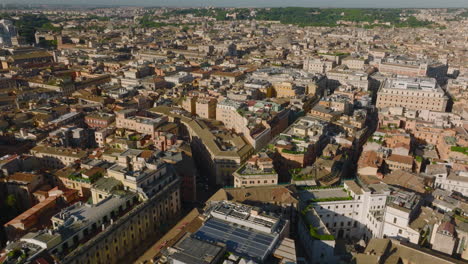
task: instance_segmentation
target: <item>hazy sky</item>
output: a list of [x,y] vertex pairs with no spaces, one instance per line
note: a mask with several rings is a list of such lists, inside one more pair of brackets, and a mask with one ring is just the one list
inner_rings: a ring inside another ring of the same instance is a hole
[[153,6],[191,6],[198,7],[202,6],[239,7],[266,7],[289,6],[325,7],[391,7],[395,8],[400,7],[402,8],[407,7],[430,8],[437,7],[437,8],[452,7],[468,7],[468,0],[447,0],[443,1],[437,0],[0,0],[0,2],[15,3],[48,4],[91,4],[130,5]]

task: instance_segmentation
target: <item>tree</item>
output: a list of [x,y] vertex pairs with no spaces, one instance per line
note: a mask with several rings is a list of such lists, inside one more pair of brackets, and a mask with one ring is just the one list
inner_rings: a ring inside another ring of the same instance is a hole
[[39,29],[41,29],[46,24],[45,28],[49,28],[53,27],[50,23],[49,19],[44,15],[28,14],[22,16],[19,20],[15,21],[15,25],[18,29],[18,32],[20,36],[24,37],[27,42],[30,43],[34,43],[35,41],[35,32]]
[[11,208],[15,208],[16,210],[17,205],[17,201],[15,196],[11,194],[9,195],[8,195],[5,202],[7,206]]

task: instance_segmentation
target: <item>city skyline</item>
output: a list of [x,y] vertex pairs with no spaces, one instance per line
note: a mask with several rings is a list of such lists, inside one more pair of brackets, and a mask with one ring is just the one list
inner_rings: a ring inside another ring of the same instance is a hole
[[[283,6],[281,1],[148,0],[38,1],[63,5],[4,4],[0,16],[0,240],[0,264],[156,263],[229,264],[255,263],[282,264],[378,263],[459,264],[468,262],[468,8],[357,8],[382,5],[404,7],[402,0],[391,2],[360,0],[322,2],[301,0],[288,2],[286,8],[244,8],[248,6]],[[438,5],[420,0],[404,3],[408,7]],[[232,8],[215,8],[211,6],[236,5]],[[293,5],[308,5],[316,7],[289,7]],[[462,1],[448,0],[451,6]]]
[[258,1],[246,0],[233,1],[227,0],[138,0],[129,2],[125,0],[98,0],[89,5],[89,1],[77,0],[66,1],[60,0],[21,0],[19,1],[6,1],[5,4],[28,4],[72,5],[85,5],[89,6],[104,5],[129,6],[150,6],[155,7],[159,6],[166,7],[205,7],[209,6],[220,7],[254,7],[258,8],[279,7],[306,7],[329,8],[463,8],[468,7],[467,1],[461,0],[450,0],[443,3],[436,1],[417,0],[407,1],[399,0],[390,2],[381,0],[377,1],[365,0],[354,0],[350,1],[334,0],[324,2],[316,0],[300,0],[288,1],[286,5],[284,1],[276,0],[262,0]]

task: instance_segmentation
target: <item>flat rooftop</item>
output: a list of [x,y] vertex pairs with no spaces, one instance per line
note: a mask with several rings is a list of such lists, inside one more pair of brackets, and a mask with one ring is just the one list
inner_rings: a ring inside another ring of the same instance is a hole
[[266,254],[274,245],[276,235],[269,234],[232,225],[228,222],[214,218],[210,218],[193,236],[198,239],[209,242],[220,242],[226,244],[227,248],[227,251],[232,252],[240,256],[260,262],[262,262]]
[[387,200],[387,205],[393,207],[406,211],[410,211],[411,210],[418,204],[421,197],[417,194],[413,192],[405,191],[401,189],[398,189],[394,188],[391,193]]
[[178,251],[172,254],[169,258],[178,261],[188,264],[214,263],[212,261],[220,254],[223,252],[223,247],[206,242],[187,236],[173,247],[180,251]]
[[345,198],[349,197],[348,193],[346,192],[341,188],[337,188],[335,189],[325,189],[307,190],[301,191],[299,194],[302,200],[304,201],[312,199],[317,199],[338,198]]
[[50,123],[54,124],[58,124],[56,123],[62,122],[68,119],[72,118],[81,114],[80,112],[69,112],[71,113],[67,113],[61,116],[56,119],[51,121]]
[[112,211],[124,204],[134,196],[136,196],[136,194],[128,192],[126,195],[119,196],[113,195],[103,200],[99,203],[94,205],[85,204],[81,203],[77,203],[64,209],[59,213],[52,217],[58,219],[65,221],[65,226],[72,217],[76,221],[86,221],[95,222],[100,219],[107,215]]
[[437,81],[433,78],[392,78],[394,79],[388,79],[385,84],[383,88],[392,89],[402,89],[423,90],[434,90],[438,88]]

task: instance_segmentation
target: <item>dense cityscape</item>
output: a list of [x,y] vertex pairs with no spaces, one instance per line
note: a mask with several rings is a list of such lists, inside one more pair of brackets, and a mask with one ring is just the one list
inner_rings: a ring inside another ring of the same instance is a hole
[[337,263],[428,264],[468,263],[468,8],[423,9],[281,8],[160,7],[35,5],[2,4],[0,12],[0,264],[110,264],[114,263],[203,264],[332,264]]

